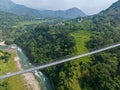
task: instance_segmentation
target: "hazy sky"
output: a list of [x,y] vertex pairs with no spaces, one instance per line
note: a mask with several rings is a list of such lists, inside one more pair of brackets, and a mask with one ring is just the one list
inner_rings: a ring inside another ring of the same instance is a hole
[[87,14],[95,14],[101,11],[102,10],[106,9],[107,8],[113,3],[119,0],[11,0],[14,1],[16,3],[25,5],[29,7],[36,8],[40,8],[52,10],[62,10],[74,7],[76,7],[80,9]]

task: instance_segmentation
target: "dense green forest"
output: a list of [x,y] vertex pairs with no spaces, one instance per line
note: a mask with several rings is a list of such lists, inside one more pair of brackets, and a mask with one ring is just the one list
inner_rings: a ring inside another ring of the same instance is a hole
[[[111,7],[106,10],[103,11],[96,15],[92,16],[84,17],[80,18],[80,17],[77,18],[72,20],[66,21],[60,23],[54,24],[47,23],[47,24],[43,23],[35,24],[35,26],[31,26],[30,28],[24,28],[25,32],[20,31],[23,32],[15,38],[13,40],[17,45],[21,47],[34,65],[39,65],[48,62],[50,62],[75,55],[87,52],[93,50],[116,43],[118,43],[120,39],[120,0],[118,2],[114,3]],[[115,48],[101,53],[90,56],[84,58],[78,59],[75,61],[70,62],[47,68],[41,71],[44,73],[48,76],[53,83],[55,88],[55,90],[120,90],[120,48]],[[24,22],[26,21],[22,21],[22,23]],[[6,32],[8,32],[7,29]]]
[[[87,66],[89,73],[89,75],[83,76],[82,81],[82,86],[83,88],[87,88],[89,90],[119,90],[120,88],[120,48],[116,48],[102,53],[96,54],[90,57],[94,60],[89,64],[88,68]],[[91,38],[91,39],[88,43],[88,48],[92,49],[99,48],[103,46],[107,46],[116,43],[118,43],[120,39],[120,10],[119,12],[120,6],[120,1],[116,2],[118,3],[113,4],[110,8],[105,11],[101,12],[100,14],[95,16],[92,18],[91,19],[93,22],[95,26],[93,29],[91,29],[93,32]]]
[[26,31],[27,30],[25,30],[28,26],[20,24],[20,22],[31,22],[35,21],[35,18],[28,16],[18,16],[14,14],[9,13],[1,11],[0,12],[0,39],[2,39],[6,40],[6,39],[10,41],[13,41],[15,37],[19,36],[20,35]]
[[60,30],[56,30],[56,28],[55,27],[44,24],[38,26],[35,28],[36,29],[32,31],[24,34],[15,40],[16,45],[17,44],[25,50],[27,55],[30,57],[32,62],[35,63],[39,63],[48,62],[48,60],[55,59],[59,57],[60,57],[71,54],[74,52],[74,48],[75,42],[73,37],[69,35],[66,31]]
[[52,24],[57,23],[65,20],[61,18],[50,18],[40,19],[38,18],[25,15],[20,16],[13,14],[1,11],[0,12],[0,40],[6,40],[6,44],[10,44],[14,43],[14,41],[13,43],[14,39],[25,33],[30,30],[34,30],[35,27],[40,23],[49,23],[47,24],[51,23]]

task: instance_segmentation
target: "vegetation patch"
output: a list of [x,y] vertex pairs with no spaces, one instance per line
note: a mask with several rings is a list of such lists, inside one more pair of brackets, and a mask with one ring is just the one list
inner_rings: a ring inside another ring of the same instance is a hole
[[[0,75],[10,74],[11,73],[15,72],[19,70],[17,66],[15,60],[14,62],[14,58],[16,55],[14,53],[10,54],[6,52],[0,51]],[[23,77],[18,75],[19,76],[16,76],[4,79],[0,80],[0,90],[28,90],[27,86],[25,84]]]
[[[85,30],[79,30],[70,34],[74,37],[76,44],[76,55],[84,54],[85,53],[89,51],[87,47],[86,48],[87,44],[87,43],[90,39],[91,33],[89,31]],[[86,57],[84,57],[76,60],[73,62],[78,62],[82,61],[85,62],[89,62],[90,61],[90,57],[88,56]]]

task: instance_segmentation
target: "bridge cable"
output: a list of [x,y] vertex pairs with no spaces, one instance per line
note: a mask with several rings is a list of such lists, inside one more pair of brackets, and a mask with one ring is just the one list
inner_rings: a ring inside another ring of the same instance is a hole
[[51,62],[51,63],[44,64],[40,66],[35,67],[28,69],[20,71],[14,73],[8,74],[1,76],[0,75],[0,79],[4,79],[7,78],[18,75],[23,74],[28,72],[32,72],[33,71],[42,69],[52,66],[56,65],[70,61],[72,61],[79,58],[91,55],[101,52],[108,50],[113,48],[118,47],[120,46],[120,43],[116,44],[100,49],[89,52],[79,55],[65,59],[60,60]]

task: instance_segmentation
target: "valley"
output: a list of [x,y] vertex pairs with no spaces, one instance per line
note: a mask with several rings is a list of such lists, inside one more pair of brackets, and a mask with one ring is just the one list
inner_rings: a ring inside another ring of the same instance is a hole
[[[9,45],[14,44],[21,48],[26,56],[21,58],[23,59],[28,58],[24,65],[25,70],[29,65],[27,64],[31,63],[31,65],[36,66],[46,63],[52,62],[56,60],[60,60],[62,58],[69,57],[81,54],[107,46],[120,42],[120,0],[114,3],[107,9],[95,15],[89,16],[84,15],[82,16],[78,15],[74,17],[73,12],[80,13],[80,11],[73,8],[65,11],[61,11],[61,14],[57,11],[53,12],[54,11],[42,11],[45,13],[39,14],[37,10],[33,11],[38,13],[34,14],[36,15],[31,14],[31,9],[23,6],[16,5],[17,9],[19,13],[16,12],[16,10],[12,11],[7,9],[9,11],[0,11],[0,42],[5,40],[5,44]],[[53,88],[51,90],[119,90],[120,80],[120,47],[114,49],[92,55],[69,62],[50,67],[40,70],[38,70],[36,75],[43,73],[47,78],[43,78],[38,80],[41,88],[44,90],[50,90],[47,85]],[[14,59],[16,55],[15,52],[11,52],[7,53],[7,52],[0,51],[0,75],[4,75],[4,74],[18,71],[20,68],[16,66]],[[33,89],[28,89],[33,85],[29,85],[26,87],[25,81],[22,76],[15,76],[4,80],[0,80],[0,89],[5,90],[35,90]],[[33,74],[27,74],[26,78],[29,83],[33,81],[30,79],[35,79]],[[23,10],[27,10],[26,13],[28,12],[30,13],[24,15],[20,15],[19,9],[22,12],[26,12]],[[12,9],[15,4],[10,1],[11,5]],[[65,13],[70,11],[68,17]],[[50,16],[43,15],[45,14],[51,13]],[[39,86],[38,82],[34,84]],[[5,1],[1,0],[4,5]],[[61,17],[57,16],[57,15],[58,13]],[[48,84],[47,80],[50,82]],[[37,87],[36,85],[32,87]],[[56,16],[54,16],[54,12],[55,14]]]

